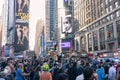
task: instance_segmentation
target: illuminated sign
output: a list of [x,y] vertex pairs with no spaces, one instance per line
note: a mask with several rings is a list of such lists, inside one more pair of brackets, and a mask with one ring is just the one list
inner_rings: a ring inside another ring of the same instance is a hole
[[66,2],[68,2],[68,0],[63,0]]
[[63,22],[62,31],[63,33],[68,34],[66,33],[71,33],[72,31],[72,19],[71,15],[67,15],[64,20]]
[[62,48],[70,48],[70,42],[62,42],[61,44]]
[[47,42],[46,45],[48,47],[53,47],[53,42]]
[[29,46],[29,7],[30,1],[28,0],[15,0],[15,32],[14,39],[14,43],[15,49],[14,47],[14,52],[17,52],[15,53],[23,51],[28,50]]
[[22,22],[20,21],[28,22],[29,18],[29,14],[27,13],[19,12],[17,13],[16,14],[16,22]]

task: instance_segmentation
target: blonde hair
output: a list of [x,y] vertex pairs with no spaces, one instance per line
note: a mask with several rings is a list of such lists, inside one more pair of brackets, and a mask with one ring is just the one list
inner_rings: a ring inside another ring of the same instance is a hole
[[7,66],[4,68],[8,70],[8,73],[12,73],[10,72],[12,71],[10,66]]

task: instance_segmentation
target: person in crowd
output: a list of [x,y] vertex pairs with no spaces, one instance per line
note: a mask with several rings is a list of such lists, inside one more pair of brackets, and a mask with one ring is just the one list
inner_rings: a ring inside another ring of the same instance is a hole
[[90,67],[88,66],[84,68],[83,72],[84,80],[93,80],[93,76],[94,70]]
[[113,63],[110,63],[110,65],[108,77],[109,80],[116,80],[116,68],[115,68]]
[[77,80],[84,80],[84,78],[83,74],[81,74],[77,76],[76,79]]
[[98,80],[104,80],[106,77],[104,72],[101,68],[101,65],[98,65],[98,70],[97,68],[96,72],[98,76]]
[[66,68],[67,63],[68,64],[67,60],[65,60],[62,66],[63,72]]
[[[78,70],[77,68],[78,72],[78,77],[77,75],[76,80],[84,80],[83,73],[83,67],[81,63],[79,66],[78,64]],[[79,62],[78,63],[79,65]]]
[[55,63],[54,66],[54,68],[52,76],[53,80],[57,80],[59,76],[59,68],[58,63]]
[[57,80],[68,80],[68,76],[64,73],[60,73],[60,74]]
[[5,80],[14,80],[12,75],[11,74],[12,71],[11,70],[10,66],[6,66],[3,72],[4,74]]
[[93,75],[93,80],[98,80],[98,76],[96,72],[96,69],[92,69],[94,70]]
[[80,75],[81,75],[83,71],[84,63],[83,61],[78,61],[77,71],[79,72],[77,72],[79,76]]
[[41,68],[40,64],[38,65],[37,66],[34,71],[35,73],[34,72],[34,76],[33,80],[39,80],[39,73]]
[[29,76],[29,73],[27,74],[22,71],[22,68],[23,64],[21,63],[19,63],[18,66],[16,73],[16,80],[23,80],[25,78],[22,76]]
[[120,80],[120,71],[119,71],[117,76],[117,80]]
[[[103,68],[104,68],[105,75],[109,75],[108,74],[109,72],[109,65],[107,60],[104,64]],[[106,79],[108,79],[108,76],[107,77]]]
[[48,72],[49,68],[49,65],[46,63],[44,63],[43,66],[43,70],[44,72],[39,73],[40,77],[40,80],[52,80],[52,76],[50,72]]
[[116,69],[117,73],[117,80],[120,80],[120,64],[118,64]]
[[68,80],[75,80],[78,74],[77,73],[77,63],[75,62],[74,61],[73,66],[71,66],[68,70]]
[[35,73],[33,68],[30,68],[30,73],[29,78],[30,80],[34,80],[34,73]]
[[8,66],[10,66],[11,70],[11,74],[14,78],[15,76],[15,72],[14,61],[12,61],[12,60],[8,62]]
[[90,67],[90,63],[87,61],[86,60],[85,66],[82,68],[89,67]]

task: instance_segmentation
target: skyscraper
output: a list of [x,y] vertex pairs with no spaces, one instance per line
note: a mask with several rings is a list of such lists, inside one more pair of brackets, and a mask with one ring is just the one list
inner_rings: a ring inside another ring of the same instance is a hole
[[[46,17],[45,20],[45,41],[47,45],[47,43],[48,42],[52,42],[56,40],[56,36],[57,36],[55,32],[56,32],[57,24],[57,0],[46,0],[45,4],[46,10],[45,8],[46,12],[45,10]],[[47,48],[47,47],[46,45],[46,50]]]
[[35,37],[36,35],[35,42],[35,47],[34,48],[36,56],[38,57],[42,51],[41,46],[42,43],[41,42],[42,39],[41,38],[42,34],[43,36],[44,29],[44,25],[43,20],[38,20],[36,26],[36,33]]
[[45,29],[46,35],[46,40],[54,40],[55,36],[54,33],[55,35],[55,29],[57,26],[57,0],[46,0],[46,21],[45,19],[46,23],[46,31]]
[[[0,53],[1,53],[1,49],[2,43],[2,17],[0,15]],[[0,55],[1,55],[1,54],[0,54]]]
[[[6,51],[10,51],[11,54],[11,52],[14,53],[18,53],[22,51],[28,50],[29,46],[28,43],[29,45],[29,25],[28,27],[29,23],[29,0],[5,0],[5,3],[3,7],[3,34],[2,36],[3,38],[2,42],[3,46],[6,45],[5,47],[9,48],[6,50],[5,48],[5,51]],[[12,56],[8,54],[10,53],[8,52],[7,53],[7,54],[5,53],[5,55],[10,56]],[[13,57],[13,54],[12,55]]]

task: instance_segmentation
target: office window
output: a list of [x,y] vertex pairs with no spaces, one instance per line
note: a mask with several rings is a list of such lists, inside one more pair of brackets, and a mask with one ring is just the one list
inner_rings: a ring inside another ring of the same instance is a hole
[[105,45],[105,33],[104,28],[105,27],[99,29],[99,37],[100,41],[99,39],[100,43],[100,50],[104,50],[106,48]]
[[119,17],[120,15],[120,11],[116,11],[116,17]]
[[118,48],[120,48],[120,20],[116,22],[117,32],[118,44]]
[[119,7],[118,6],[118,1],[116,1],[115,4],[115,8]]
[[98,27],[100,25],[100,21],[99,21],[95,23],[95,27]]
[[105,3],[108,4],[108,0],[105,0]]
[[87,35],[88,39],[88,51],[92,51],[92,34],[90,33]]
[[111,14],[110,17],[111,21],[113,18],[113,14]]
[[110,11],[112,11],[112,4],[110,7]]
[[107,34],[107,39],[110,39],[114,38],[113,25],[114,24],[111,24],[107,25],[107,32],[106,30]]
[[109,11],[108,7],[107,9],[106,7],[106,13],[110,12]]
[[103,7],[103,3],[101,3],[101,7]]
[[94,31],[93,34],[93,47],[95,51],[98,50],[98,35],[97,31]]
[[106,17],[107,21],[110,21],[110,16],[109,15]]
[[101,15],[104,15],[104,11],[102,9],[101,11]]
[[110,3],[112,0],[109,0]]
[[82,36],[80,42],[81,40],[80,44],[81,42],[81,48],[84,49],[85,47],[85,40]]

